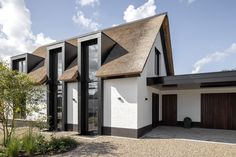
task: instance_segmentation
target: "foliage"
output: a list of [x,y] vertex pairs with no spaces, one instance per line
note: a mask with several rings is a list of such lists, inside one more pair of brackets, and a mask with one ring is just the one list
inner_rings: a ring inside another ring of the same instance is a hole
[[[31,113],[37,110],[37,108],[39,101],[42,97],[42,90],[39,88],[35,88],[35,84],[34,83],[26,74],[13,71],[5,64],[0,62],[0,122],[2,126],[0,129],[2,129],[4,137],[3,142],[4,146],[7,146],[8,142],[10,141],[15,128],[15,122],[16,118],[19,116],[19,113],[24,115],[26,117]],[[26,103],[31,105],[30,107],[26,107]]]
[[31,156],[32,155],[35,153],[40,152],[44,153],[45,151],[45,146],[46,142],[44,136],[43,136],[40,134],[34,134],[31,128],[30,128],[27,134],[24,135],[21,140],[22,142],[22,150],[26,152],[26,154]]
[[77,147],[77,143],[75,140],[68,137],[64,137],[56,138],[53,136],[48,140],[45,139],[45,138],[42,134],[36,133],[30,128],[29,131],[20,138],[18,138],[12,137],[7,146],[5,150],[4,149],[0,150],[0,156],[9,156],[9,157],[26,156],[42,155],[51,154],[56,154],[66,152],[71,150]]
[[21,149],[21,143],[19,139],[15,138],[11,138],[7,145],[6,154],[7,156],[12,157],[18,157]]
[[75,140],[68,137],[64,137],[58,138],[52,137],[52,138],[48,145],[47,151],[53,154],[65,152],[72,149],[76,148],[77,144],[77,142]]

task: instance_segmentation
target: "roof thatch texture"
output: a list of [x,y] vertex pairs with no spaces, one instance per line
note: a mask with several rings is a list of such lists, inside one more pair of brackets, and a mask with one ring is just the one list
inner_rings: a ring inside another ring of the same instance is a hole
[[[38,65],[29,73],[29,77],[34,80],[36,84],[42,84],[46,82],[47,80],[47,66],[48,62],[47,53],[47,47],[48,45],[44,46],[42,46],[36,49],[33,53],[35,55],[45,58],[45,59],[42,66],[39,68],[37,68]],[[67,42],[75,46],[77,46],[77,38],[72,38],[74,39],[70,39],[64,42]],[[73,71],[74,73],[74,70],[70,70]],[[72,77],[71,79],[73,79]]]
[[143,69],[154,42],[159,31],[166,16],[165,14],[156,16],[142,20],[109,29],[103,31],[105,34],[115,41],[125,49],[129,52],[124,55],[105,64],[97,71],[96,76],[101,77],[109,77],[127,75],[140,74]]
[[67,82],[76,81],[78,76],[78,70],[77,61],[77,57],[71,64],[63,73],[59,78],[60,81],[65,81]]

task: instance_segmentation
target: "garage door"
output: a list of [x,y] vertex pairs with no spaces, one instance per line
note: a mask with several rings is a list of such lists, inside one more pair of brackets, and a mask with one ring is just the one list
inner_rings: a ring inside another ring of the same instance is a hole
[[223,129],[231,129],[235,130],[236,128],[236,93],[225,93],[223,94],[202,94],[201,97],[201,123],[202,127],[206,128]]

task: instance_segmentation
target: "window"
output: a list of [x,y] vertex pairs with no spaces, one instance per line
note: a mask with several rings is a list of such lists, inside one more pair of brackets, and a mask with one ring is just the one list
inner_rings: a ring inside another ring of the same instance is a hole
[[155,74],[158,75],[160,74],[160,52],[156,47],[155,49]]
[[24,60],[20,60],[22,61],[18,61],[18,70],[19,72],[23,72],[26,73],[27,72],[26,69],[26,61]]

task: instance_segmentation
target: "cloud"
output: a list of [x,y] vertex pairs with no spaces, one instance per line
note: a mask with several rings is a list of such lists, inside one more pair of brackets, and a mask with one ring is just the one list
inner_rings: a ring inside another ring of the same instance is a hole
[[15,55],[22,53],[31,52],[37,47],[54,41],[49,37],[45,37],[44,33],[35,34],[32,32],[31,25],[32,24],[30,15],[30,11],[26,8],[24,0],[0,0],[0,34],[0,57],[4,59],[5,60],[9,60],[9,57]]
[[96,22],[89,18],[85,17],[84,13],[83,12],[78,10],[76,15],[74,15],[72,19],[74,23],[75,23],[87,29],[94,30],[94,31],[98,30],[101,26],[100,24]]
[[90,6],[94,7],[95,5],[99,5],[100,4],[99,0],[77,0],[76,3],[83,7],[84,6]]
[[203,58],[199,60],[194,64],[194,68],[192,72],[193,73],[199,73],[204,66],[213,62],[216,62],[220,61],[233,54],[236,54],[236,43],[233,43],[231,46],[223,51],[219,52],[215,52],[206,56]]
[[155,15],[156,13],[156,9],[155,0],[149,0],[141,6],[137,7],[139,8],[135,8],[135,6],[131,5],[130,4],[126,10],[125,10],[123,18],[126,22],[128,22],[144,18]]
[[179,0],[182,2],[188,2],[186,3],[191,4],[197,0]]

